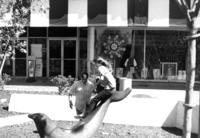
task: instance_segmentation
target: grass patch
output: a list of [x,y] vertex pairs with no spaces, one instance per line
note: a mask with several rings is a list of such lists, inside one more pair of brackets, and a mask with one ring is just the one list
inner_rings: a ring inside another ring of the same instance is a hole
[[[142,127],[126,125],[121,125],[105,124],[103,123],[100,127],[95,136],[93,137],[96,138],[181,138],[182,132],[180,129],[174,128],[169,128],[149,127]],[[0,137],[3,138],[7,138],[14,137],[19,138],[17,137],[23,138],[27,138],[25,137],[32,138],[39,138],[38,132],[37,134],[36,132],[36,128],[34,123],[33,122],[29,122],[22,125],[17,125],[0,128]],[[68,129],[72,127],[76,122],[66,121],[57,121],[57,125],[65,129]],[[192,135],[192,138],[197,138],[197,135]]]

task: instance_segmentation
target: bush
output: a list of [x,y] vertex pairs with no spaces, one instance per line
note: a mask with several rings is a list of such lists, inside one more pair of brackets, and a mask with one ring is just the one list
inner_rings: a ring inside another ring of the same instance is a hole
[[59,90],[59,94],[61,95],[64,94],[68,94],[68,91],[70,87],[71,87],[75,80],[75,79],[70,76],[70,75],[67,77],[66,77],[62,75],[58,75],[54,77],[50,80],[54,85],[56,85],[57,86]]
[[4,89],[4,85],[8,83],[7,82],[11,80],[11,76],[5,73],[1,76],[0,77],[0,89],[3,90]]

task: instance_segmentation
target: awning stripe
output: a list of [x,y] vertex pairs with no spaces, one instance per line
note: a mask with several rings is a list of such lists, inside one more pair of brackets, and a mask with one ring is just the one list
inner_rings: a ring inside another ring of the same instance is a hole
[[148,0],[128,0],[128,22],[129,26],[140,25],[145,25],[147,24],[148,12]]
[[[38,0],[32,0],[30,8],[31,10],[30,21],[29,25],[33,27],[63,26],[69,27],[94,26],[138,26],[157,27],[180,26],[186,26],[186,22],[185,18],[183,14],[180,10],[177,4],[174,0],[138,0],[140,1],[132,0]],[[9,26],[8,22],[11,20],[12,10],[8,10],[10,11],[0,12],[0,26]],[[198,25],[200,28],[200,18],[198,18]],[[3,4],[7,2],[6,0],[3,0]],[[1,10],[2,10],[1,6],[1,2],[0,5]]]
[[170,4],[169,8],[170,6],[169,17],[169,21],[170,25],[185,25],[186,23],[185,15],[183,13],[180,8],[177,4],[175,0],[170,0]]
[[32,0],[31,7],[30,25],[31,26],[40,27],[44,27],[49,26],[49,0],[40,0],[40,4],[38,1],[39,0]]
[[86,26],[88,25],[88,21],[87,18],[88,20],[87,14],[88,16],[87,9],[87,0],[69,0],[68,3],[69,1],[68,6],[68,24],[69,28],[71,26],[75,27],[73,26]]
[[169,0],[149,0],[148,13],[148,26],[152,26],[156,27],[163,26],[161,27],[168,26],[169,26]]
[[88,0],[88,23],[89,25],[93,25],[106,26],[107,22],[107,0]]
[[49,23],[50,21],[50,26],[67,26],[68,20],[68,16],[67,18],[68,12],[68,0],[50,0],[50,17],[49,21],[50,19]]
[[107,26],[128,26],[127,11],[127,0],[107,0]]

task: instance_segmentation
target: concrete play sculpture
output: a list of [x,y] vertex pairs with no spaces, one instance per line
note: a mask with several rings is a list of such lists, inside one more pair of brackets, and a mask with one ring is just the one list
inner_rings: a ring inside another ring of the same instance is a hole
[[103,120],[110,103],[120,101],[127,97],[131,91],[131,90],[132,89],[128,88],[123,91],[118,92],[114,93],[111,97],[102,104],[98,106],[97,107],[94,111],[85,118],[80,121],[74,126],[69,130],[65,130],[56,125],[56,123],[50,119],[47,115],[40,113],[29,114],[28,117],[34,120],[36,126],[39,134],[41,138],[90,138],[95,135],[96,132],[100,126]]

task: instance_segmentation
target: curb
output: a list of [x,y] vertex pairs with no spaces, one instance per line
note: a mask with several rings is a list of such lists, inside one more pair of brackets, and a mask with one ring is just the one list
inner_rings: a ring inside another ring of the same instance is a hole
[[29,122],[31,122],[33,121],[26,116],[29,114],[24,114],[22,115],[18,115],[6,117],[0,118],[0,129],[2,127],[14,125],[17,125]]
[[54,86],[33,86],[19,85],[5,85],[4,88],[5,91],[18,91],[33,92],[39,92],[52,93],[52,92],[54,93],[58,93],[59,91],[58,92],[58,87]]

